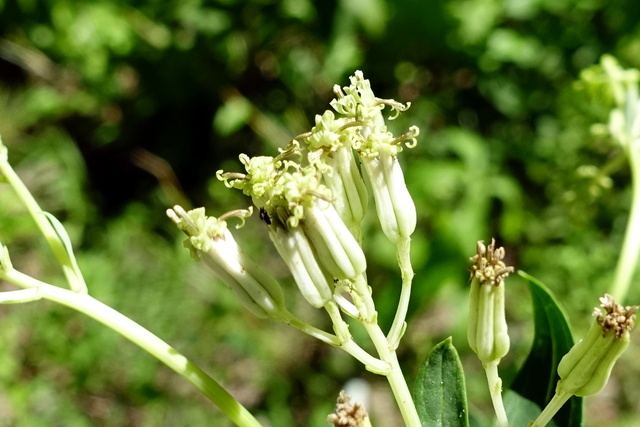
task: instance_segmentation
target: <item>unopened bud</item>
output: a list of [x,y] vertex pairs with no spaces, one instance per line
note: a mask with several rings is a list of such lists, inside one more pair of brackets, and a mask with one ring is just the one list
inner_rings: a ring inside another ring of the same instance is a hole
[[313,247],[300,227],[292,227],[288,229],[278,226],[269,227],[269,235],[278,252],[288,267],[302,295],[313,307],[320,308],[332,299],[333,292],[331,284],[332,280],[320,265]]
[[271,317],[276,318],[280,317],[284,309],[284,295],[278,282],[244,254],[227,228],[225,219],[205,216],[204,208],[195,209],[187,212],[178,205],[167,211],[167,215],[189,236],[184,243],[194,256],[204,261],[207,265],[232,291],[245,307],[257,316],[263,318]]
[[487,364],[498,361],[508,353],[510,343],[505,316],[505,297],[504,280],[514,269],[504,264],[503,259],[505,255],[504,248],[496,248],[494,239],[487,247],[481,242],[477,242],[477,254],[470,259],[474,264],[470,267],[471,275],[471,283],[468,340],[470,346],[483,364]]
[[612,369],[616,361],[628,346],[630,339],[629,332],[634,324],[634,319],[638,306],[624,307],[614,301],[611,295],[607,294],[600,299],[602,305],[594,311],[595,318],[584,338],[571,348],[558,364],[558,374],[560,378],[557,387],[557,393],[563,392],[579,396],[584,396],[596,393],[602,389],[608,380]]

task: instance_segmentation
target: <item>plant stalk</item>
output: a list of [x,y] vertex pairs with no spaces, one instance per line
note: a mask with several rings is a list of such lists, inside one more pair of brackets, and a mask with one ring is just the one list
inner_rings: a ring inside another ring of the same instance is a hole
[[364,326],[368,333],[381,359],[389,364],[390,368],[386,376],[406,426],[407,427],[422,427],[412,396],[402,372],[395,350],[391,349],[387,339],[377,323],[373,323],[363,322]]
[[568,393],[563,393],[559,394],[557,392],[535,421],[527,427],[544,427],[550,422],[553,417],[562,407],[572,395]]
[[406,318],[411,292],[412,281],[414,274],[410,259],[410,238],[406,238],[399,242],[397,249],[397,257],[401,272],[402,280],[402,284],[398,306],[393,322],[388,335],[389,347],[394,351],[398,346],[406,327]]
[[488,386],[492,402],[499,426],[502,427],[509,427],[509,425],[505,409],[502,397],[502,381],[498,373],[498,361],[497,361],[483,365],[487,376]]
[[611,289],[611,293],[615,300],[622,303],[626,297],[640,257],[640,148],[640,144],[630,144],[628,152],[630,166],[632,178],[632,202],[624,240],[616,268],[614,281]]
[[233,422],[240,427],[259,427],[263,426],[253,417],[250,412],[235,399],[212,378],[201,369],[169,345],[140,325],[114,309],[86,294],[82,294],[45,283],[13,269],[6,271],[0,271],[0,277],[26,289],[37,289],[40,297],[66,306],[88,315],[131,341],[155,357],[191,383],[214,403]]

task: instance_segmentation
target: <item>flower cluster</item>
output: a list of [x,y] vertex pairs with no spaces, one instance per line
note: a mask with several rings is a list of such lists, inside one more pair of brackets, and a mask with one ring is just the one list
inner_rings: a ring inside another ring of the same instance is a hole
[[[377,98],[361,72],[357,71],[350,79],[349,87],[334,86],[336,97],[329,104],[333,108],[315,117],[315,125],[310,131],[295,138],[275,156],[238,157],[245,170],[240,172],[217,171],[216,175],[227,187],[240,190],[251,199],[278,253],[288,268],[302,296],[311,306],[325,310],[331,320],[333,333],[315,328],[286,310],[280,285],[244,255],[227,229],[224,214],[221,218],[205,217],[203,207],[187,213],[177,206],[167,214],[188,236],[185,244],[195,256],[205,261],[254,314],[287,323],[328,344],[339,347],[359,360],[370,371],[387,377],[407,425],[418,426],[420,421],[395,353],[404,330],[413,273],[410,258],[410,240],[416,226],[416,208],[407,188],[397,155],[405,149],[415,146],[419,128],[412,127],[400,136],[394,136],[387,128],[383,111],[389,106],[393,118],[410,106],[395,101]],[[375,202],[377,216],[383,232],[396,246],[397,260],[402,279],[399,302],[392,326],[386,335],[380,328],[371,289],[366,278],[367,261],[363,252],[361,223],[366,214],[370,191]],[[370,423],[361,405],[351,405],[345,400],[331,420],[334,424],[366,427]],[[363,325],[378,355],[371,354],[355,341],[343,316],[348,316]]]
[[[362,298],[369,292],[362,277],[366,269],[366,260],[362,250],[360,224],[366,212],[368,197],[366,181],[371,183],[378,216],[383,231],[392,242],[408,241],[415,228],[416,218],[415,207],[407,189],[397,157],[404,145],[414,147],[418,129],[414,127],[398,138],[388,132],[382,112],[387,105],[398,114],[409,106],[375,97],[368,82],[358,70],[350,79],[351,85],[345,88],[335,87],[336,98],[330,103],[334,110],[317,116],[311,131],[296,138],[275,157],[261,156],[251,158],[243,154],[239,158],[245,169],[243,173],[218,171],[217,176],[227,187],[239,189],[251,198],[269,230],[269,235],[277,250],[287,265],[306,300],[315,307],[322,307],[334,298],[338,280],[361,283],[353,287]],[[364,166],[362,170],[357,166],[361,161]]]

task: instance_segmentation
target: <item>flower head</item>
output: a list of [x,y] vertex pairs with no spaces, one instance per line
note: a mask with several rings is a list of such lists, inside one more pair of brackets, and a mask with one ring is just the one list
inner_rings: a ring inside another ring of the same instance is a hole
[[487,248],[481,241],[477,241],[477,253],[469,259],[473,263],[469,268],[471,273],[470,280],[477,279],[480,284],[489,284],[495,286],[501,285],[505,278],[514,271],[514,267],[508,266],[504,263],[505,251],[503,247],[495,248],[495,240],[493,239]]
[[246,308],[259,317],[281,318],[286,309],[284,307],[284,296],[279,283],[244,254],[227,228],[226,219],[231,216],[237,216],[243,219],[250,214],[251,210],[243,210],[233,211],[218,218],[205,216],[204,208],[195,209],[187,212],[179,206],[167,210],[167,214],[181,230],[185,232],[188,236],[184,243],[195,259],[202,259],[213,272],[225,283],[240,300]]
[[503,260],[505,255],[504,247],[495,248],[495,242],[493,238],[491,242],[487,247],[481,242],[477,242],[477,254],[469,259],[474,263],[470,268],[471,274],[470,280],[471,284],[468,335],[468,339],[470,346],[483,364],[496,363],[508,352],[510,345],[505,315],[504,279],[514,270],[511,266],[506,266]]
[[601,303],[599,308],[595,308],[593,313],[597,323],[602,329],[604,336],[611,330],[615,335],[617,339],[622,338],[622,336],[633,328],[635,315],[639,306],[630,306],[624,307],[614,301],[612,295],[606,294],[599,299]]
[[557,393],[566,393],[581,396],[593,394],[601,390],[607,382],[614,364],[630,343],[630,331],[634,325],[634,319],[638,306],[630,306],[624,307],[614,301],[611,295],[606,294],[600,298],[600,307],[594,310],[595,319],[587,332],[586,336],[571,348],[558,364],[558,374],[560,378],[557,387]]
[[351,403],[350,398],[345,391],[341,391],[338,398],[335,413],[331,414],[327,417],[327,422],[332,424],[335,427],[362,427],[369,426],[368,419],[368,415],[363,405],[358,402]]

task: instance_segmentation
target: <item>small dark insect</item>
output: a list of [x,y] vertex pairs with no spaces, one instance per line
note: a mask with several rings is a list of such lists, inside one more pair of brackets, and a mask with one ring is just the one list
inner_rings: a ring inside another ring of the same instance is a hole
[[260,219],[266,223],[267,225],[271,225],[271,220],[268,213],[267,212],[264,207],[260,207],[259,213]]

